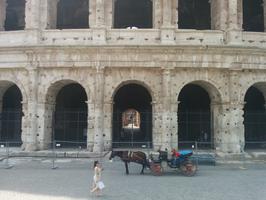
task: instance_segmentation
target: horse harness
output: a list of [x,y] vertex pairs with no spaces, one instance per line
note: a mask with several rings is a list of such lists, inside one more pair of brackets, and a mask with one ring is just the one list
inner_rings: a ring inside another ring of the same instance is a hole
[[144,159],[136,154],[138,153],[132,151],[128,151],[128,157],[129,159],[133,159],[134,157],[139,159],[142,160]]

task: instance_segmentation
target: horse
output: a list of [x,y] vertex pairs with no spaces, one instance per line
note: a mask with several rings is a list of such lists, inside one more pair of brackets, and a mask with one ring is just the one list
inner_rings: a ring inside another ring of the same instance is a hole
[[140,151],[132,152],[134,151],[112,151],[110,156],[109,160],[111,160],[115,157],[118,156],[124,162],[126,170],[126,173],[128,176],[129,172],[128,167],[128,163],[131,162],[137,163],[142,165],[141,175],[142,174],[144,174],[144,169],[145,167],[149,167],[149,163],[147,162],[147,158],[145,153]]

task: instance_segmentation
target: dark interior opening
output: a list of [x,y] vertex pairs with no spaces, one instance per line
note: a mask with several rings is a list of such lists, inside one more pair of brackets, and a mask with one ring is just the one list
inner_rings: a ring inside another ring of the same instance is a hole
[[264,32],[264,17],[263,0],[243,0],[243,30],[245,31]]
[[[151,147],[152,135],[152,107],[151,103],[152,99],[149,93],[146,88],[137,84],[129,84],[120,88],[117,92],[114,98],[113,115],[113,147],[145,147],[144,144],[147,147]],[[123,113],[129,109],[136,110],[140,115],[140,129],[123,129],[122,118]]]
[[208,143],[212,141],[211,134],[211,126],[210,105],[210,101],[209,94],[201,87],[197,85],[193,84],[187,84],[181,91],[178,100],[180,102],[178,108],[178,126],[179,146],[184,146],[193,144],[194,141],[196,141],[204,143]]
[[23,30],[25,27],[25,0],[7,0],[6,16],[5,25],[5,30],[9,31],[14,30]]
[[211,29],[211,10],[209,0],[179,0],[178,3],[178,25],[180,29],[189,29],[206,30]]
[[54,125],[54,139],[58,141],[63,145],[67,147],[68,146],[86,146],[87,136],[87,106],[86,102],[87,100],[87,96],[85,91],[83,87],[78,84],[70,84],[63,87],[59,92],[56,99],[56,107]]
[[57,28],[60,29],[71,29],[88,28],[89,26],[89,9],[88,5],[89,1],[87,0],[60,0],[57,7]]
[[114,12],[115,10],[114,17],[114,28],[125,28],[129,27],[146,28],[152,28],[152,15],[153,17],[152,10],[153,6],[152,5],[152,1],[148,0],[117,0],[115,1],[115,5]]
[[265,149],[265,143],[260,145],[260,141],[261,142],[266,142],[266,121],[265,102],[264,97],[262,93],[257,88],[252,86],[248,90],[245,96],[245,101],[246,103],[244,107],[244,116],[245,138],[246,143],[245,147],[248,148],[257,148],[264,147]]
[[9,87],[5,93],[4,92],[3,98],[2,111],[0,115],[1,122],[0,125],[0,137],[1,141],[5,141],[14,142],[12,145],[18,146],[21,145],[21,129],[22,109],[22,95],[19,89],[16,85],[12,85],[14,86]]

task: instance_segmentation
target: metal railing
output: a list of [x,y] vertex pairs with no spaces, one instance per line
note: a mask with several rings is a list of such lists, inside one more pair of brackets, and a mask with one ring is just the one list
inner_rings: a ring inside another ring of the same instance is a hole
[[[135,144],[133,149],[128,142],[121,142],[103,141],[103,144],[109,144],[110,146],[97,153],[93,152],[92,151],[91,147],[98,144],[91,142],[92,143],[84,142],[77,142],[67,141],[55,140],[48,144],[49,149],[40,151],[25,152],[15,146],[21,146],[22,142],[6,141],[0,141],[0,168],[11,169],[15,163],[10,162],[13,158],[24,157],[37,157],[49,160],[50,168],[55,169],[59,168],[57,160],[67,158],[76,159],[80,158],[103,159],[111,150],[118,151],[128,150],[135,151],[142,151],[149,155],[153,152],[155,152],[161,148],[167,147],[174,148],[173,144],[165,143],[152,143],[151,141],[143,142],[135,142],[138,144]],[[209,142],[187,141],[185,142],[179,142],[179,148],[176,150],[192,150],[194,153],[191,159],[197,163],[197,165],[204,164],[216,164],[217,160],[224,161],[229,158],[227,153],[223,153],[218,149],[224,146],[230,148],[240,144],[232,143],[222,143],[216,144]],[[249,159],[251,154],[256,160],[260,159],[266,161],[266,141],[259,141],[251,143],[256,146],[265,147],[261,149],[244,150],[246,149],[242,144],[240,153],[234,155],[231,159],[236,159],[240,162],[245,163]],[[168,149],[169,155],[172,149]],[[118,148],[114,148],[114,146],[118,146]],[[28,145],[24,143],[23,146]],[[245,155],[249,154],[249,156]]]

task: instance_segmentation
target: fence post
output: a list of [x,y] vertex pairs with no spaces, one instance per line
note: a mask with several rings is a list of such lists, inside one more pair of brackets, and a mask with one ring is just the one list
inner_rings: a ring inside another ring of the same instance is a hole
[[241,161],[242,165],[240,168],[243,169],[248,169],[246,168],[245,159],[244,145],[246,145],[242,142],[240,142],[240,149],[241,157],[242,163]]
[[56,154],[55,149],[56,142],[57,141],[53,140],[52,155],[53,153],[52,158],[52,169],[56,169],[59,167],[55,165]]
[[199,157],[198,152],[198,143],[199,142],[195,141],[195,145],[196,159],[196,165],[198,169],[198,162],[199,164],[198,160],[199,159],[198,155]]
[[9,144],[10,143],[6,142],[6,158],[5,165],[5,169],[10,169],[14,166],[12,165],[10,165],[9,162]]

